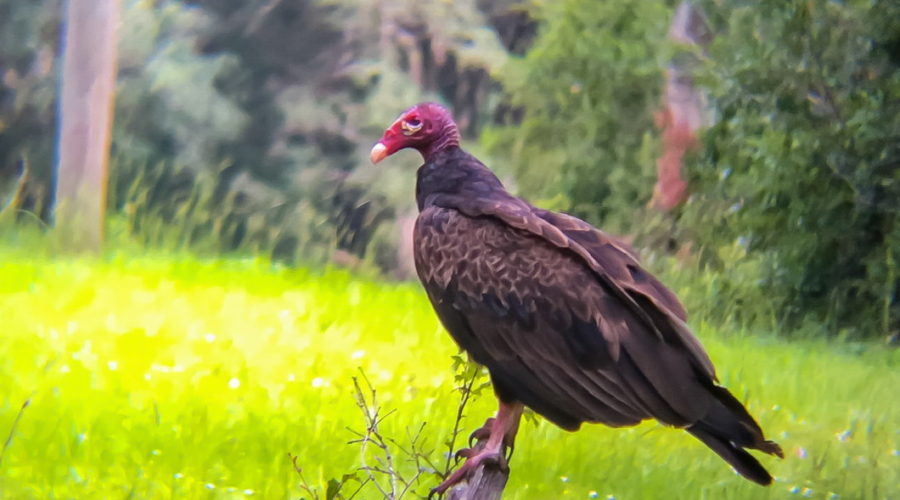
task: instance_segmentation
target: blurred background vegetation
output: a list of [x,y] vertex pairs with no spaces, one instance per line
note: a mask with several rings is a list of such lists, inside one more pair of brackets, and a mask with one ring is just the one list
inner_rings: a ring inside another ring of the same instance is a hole
[[[696,318],[791,334],[895,339],[900,325],[900,223],[900,4],[892,1],[751,2],[720,0],[696,2],[695,44],[670,34],[678,2],[562,0],[124,0],[120,33],[116,104],[110,157],[107,230],[110,243],[211,255],[252,253],[297,266],[341,265],[381,276],[404,279],[412,276],[408,243],[417,157],[410,153],[376,168],[368,164],[366,151],[401,110],[420,100],[437,100],[451,107],[466,137],[464,145],[500,174],[513,191],[544,207],[570,212],[634,242],[650,266],[681,292]],[[52,210],[63,2],[0,0],[0,221],[9,242],[30,229],[45,232]],[[666,109],[678,84],[695,88],[696,134],[674,140]],[[683,145],[675,181],[686,182],[671,202],[659,203],[661,159],[675,142]]]

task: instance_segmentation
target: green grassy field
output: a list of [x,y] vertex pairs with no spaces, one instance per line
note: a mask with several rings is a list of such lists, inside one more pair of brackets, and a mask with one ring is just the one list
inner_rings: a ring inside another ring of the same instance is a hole
[[[263,261],[114,257],[96,260],[46,258],[0,250],[0,444],[0,498],[310,498],[288,455],[296,456],[306,481],[325,499],[327,482],[362,465],[360,446],[348,443],[365,426],[354,396],[352,379],[361,367],[377,390],[383,411],[395,410],[382,422],[382,431],[403,446],[424,421],[422,449],[432,449],[439,460],[459,403],[450,363],[456,347],[440,328],[419,288],[411,284],[384,284],[333,271],[319,273],[273,268]],[[718,333],[710,325],[696,326],[726,385],[746,403],[772,438],[782,443],[787,459],[762,458],[777,480],[767,489],[738,478],[721,460],[686,433],[651,423],[627,430],[592,426],[570,435],[544,422],[522,425],[505,499],[576,499],[900,498],[900,369],[900,352],[876,346],[857,348],[822,341],[789,342],[770,337]],[[468,407],[467,434],[494,411],[494,400],[488,391]],[[397,466],[409,478],[417,468],[395,449]],[[426,473],[414,493],[424,494],[437,480]],[[355,498],[380,499],[377,489],[369,483]]]

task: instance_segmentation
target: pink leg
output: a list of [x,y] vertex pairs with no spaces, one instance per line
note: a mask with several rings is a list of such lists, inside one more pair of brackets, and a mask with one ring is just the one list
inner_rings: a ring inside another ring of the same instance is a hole
[[[521,403],[506,404],[501,401],[496,417],[488,420],[489,434],[486,442],[482,447],[479,442],[475,447],[458,451],[458,456],[463,456],[467,458],[465,463],[455,471],[438,486],[432,490],[431,494],[442,494],[450,488],[468,478],[482,463],[493,462],[504,468],[507,467],[504,448],[513,446],[523,408]],[[484,428],[473,434],[480,439],[484,439]]]
[[499,407],[498,412],[492,423],[491,432],[484,450],[492,450],[496,452],[501,452],[504,447],[513,447],[521,416],[524,408],[521,403],[506,404],[501,401]]

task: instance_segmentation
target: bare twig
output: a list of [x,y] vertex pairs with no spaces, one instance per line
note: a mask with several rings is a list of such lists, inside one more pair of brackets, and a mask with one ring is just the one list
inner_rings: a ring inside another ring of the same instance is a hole
[[356,497],[357,494],[361,491],[364,486],[370,482],[369,478],[364,479],[366,480],[361,481],[358,487],[351,495],[347,497],[347,500],[351,500]]
[[[424,448],[425,422],[420,423],[416,428],[406,428],[406,440],[402,443],[382,433],[381,424],[396,411],[386,410],[379,406],[377,392],[363,371],[353,380],[356,403],[362,414],[365,428],[361,430],[347,429],[353,435],[348,444],[360,445],[360,465],[351,473],[328,481],[326,499],[351,500],[360,494],[370,482],[378,492],[379,497],[390,500],[399,500],[410,494],[421,484],[422,478],[431,476],[448,477],[457,436],[462,432],[462,422],[467,406],[487,384],[479,368],[458,358],[455,365],[457,372],[456,379],[460,393],[460,400],[452,433],[446,444],[449,452],[443,471],[434,463],[441,460],[434,458],[434,448]],[[480,489],[484,491],[487,484],[491,490],[501,491],[509,472],[501,472],[499,466],[488,465],[479,469],[467,479],[471,486],[482,485]],[[315,500],[320,500],[320,490],[309,485],[304,478],[296,457],[289,454],[295,470],[301,479],[301,489]],[[400,458],[405,462],[414,464],[416,473],[405,476],[397,469]],[[360,483],[350,495],[339,493],[350,479]],[[474,498],[485,499],[494,497],[461,497],[458,493],[450,492],[451,498]],[[484,447],[484,442],[479,442],[476,446]]]
[[303,475],[302,468],[297,464],[298,457],[289,453],[288,452],[288,456],[292,463],[293,467],[295,471],[298,475],[301,482],[300,487],[309,494],[310,494],[313,500],[319,500],[318,492],[315,488],[311,487],[305,479]]
[[399,493],[398,498],[402,498],[419,480],[423,473],[429,470],[421,464],[426,461],[430,463],[429,457],[432,451],[423,451],[419,449],[419,441],[422,436],[426,423],[422,422],[414,435],[410,433],[409,427],[407,430],[407,436],[411,445],[408,450],[395,440],[391,438],[387,438],[389,441],[414,462],[416,469],[416,473],[411,479],[407,480],[399,475],[399,480],[403,483],[404,487]]
[[464,364],[464,370],[471,371],[468,377],[463,377],[464,383],[455,389],[460,392],[460,401],[458,405],[453,428],[450,438],[447,443],[448,450],[444,467],[441,475],[443,479],[450,474],[452,460],[455,454],[456,439],[461,431],[462,422],[465,416],[465,410],[472,396],[475,383],[479,377],[479,372],[476,365],[471,364]]
[[[364,416],[366,427],[365,433],[352,432],[362,437],[350,443],[360,443],[360,458],[363,465],[359,468],[366,473],[369,479],[385,498],[396,499],[398,490],[398,475],[394,467],[394,459],[390,449],[380,432],[379,425],[384,419],[392,414],[394,409],[383,416],[379,415],[380,411],[377,402],[377,393],[363,371],[360,369],[360,378],[354,377],[353,380],[357,404]],[[370,444],[378,448],[384,457],[382,461],[384,468],[373,467],[368,464],[368,448]],[[385,488],[375,478],[375,472],[388,476],[389,482],[389,488]],[[366,391],[363,390],[360,379],[364,382]],[[369,396],[367,400],[366,392]]]
[[30,404],[30,397],[24,401],[19,410],[13,422],[6,440],[3,446],[0,450],[0,465],[1,465],[6,452],[12,441],[17,427],[25,410]]
[[[455,456],[457,438],[462,431],[462,422],[465,417],[465,412],[472,399],[478,395],[481,390],[489,386],[481,367],[471,361],[467,362],[460,357],[456,357],[454,367],[457,372],[456,379],[459,385],[456,389],[461,393],[453,429],[450,437],[446,443],[448,451],[443,473],[438,473],[442,480],[450,476],[452,461]],[[509,474],[509,467],[497,463],[486,461],[465,477],[463,482],[449,490],[446,495],[449,500],[496,500],[500,498],[507,482]],[[484,448],[487,442],[487,436],[479,439],[471,449],[472,453],[476,453]]]

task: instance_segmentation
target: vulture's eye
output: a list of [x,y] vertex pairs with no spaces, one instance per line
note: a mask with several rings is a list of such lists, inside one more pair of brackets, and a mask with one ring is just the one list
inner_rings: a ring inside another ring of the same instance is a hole
[[420,130],[423,125],[421,121],[417,118],[413,117],[405,120],[401,124],[401,126],[405,135],[410,135]]

